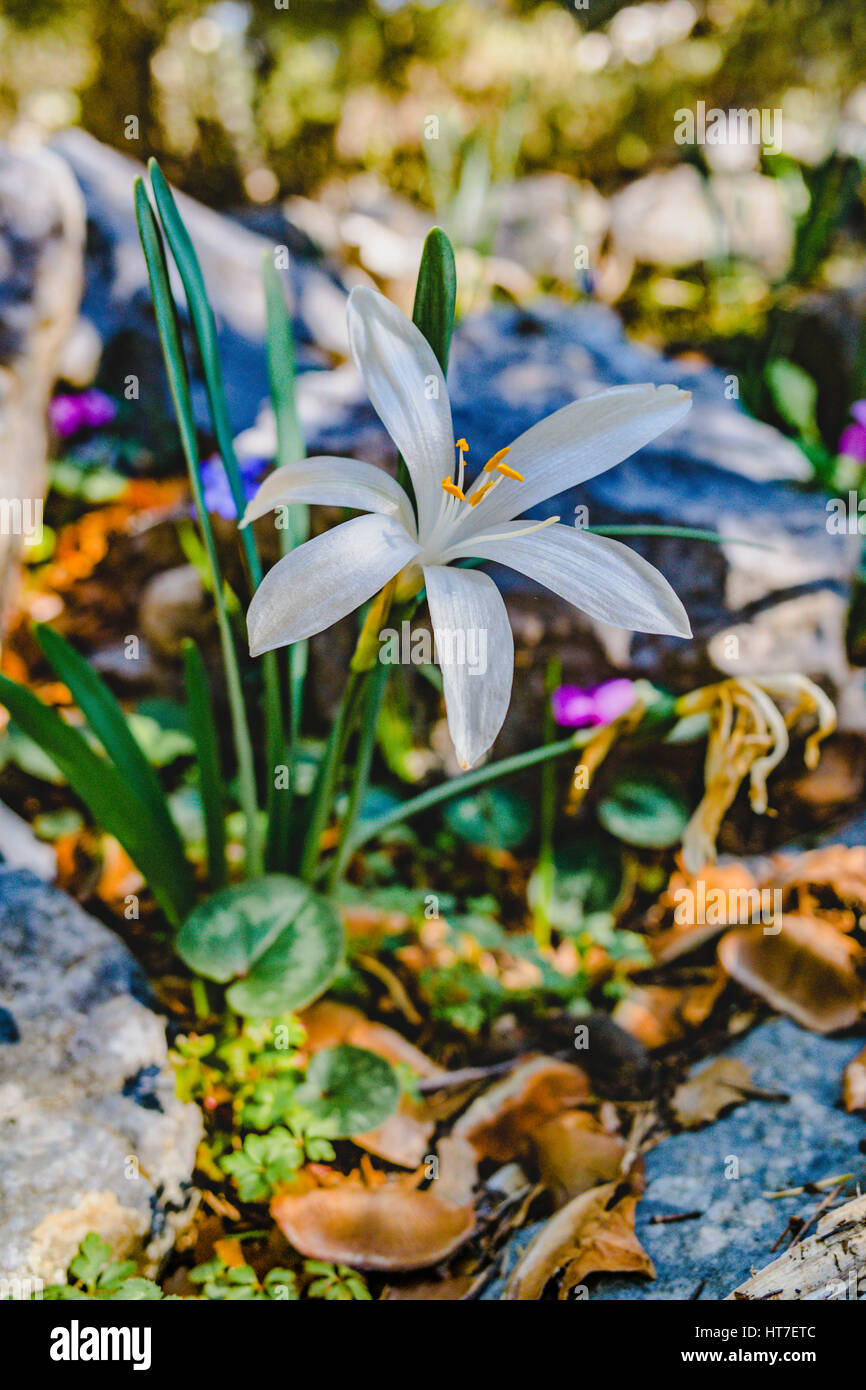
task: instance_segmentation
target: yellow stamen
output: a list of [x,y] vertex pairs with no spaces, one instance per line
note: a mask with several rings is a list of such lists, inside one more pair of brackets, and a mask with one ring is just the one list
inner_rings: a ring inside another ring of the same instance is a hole
[[468,452],[469,447],[467,441],[463,438],[456,441],[456,449]]
[[500,462],[511,450],[511,446],[506,446],[493,455],[484,466],[482,471],[488,473],[497,468]]
[[444,491],[450,495],[460,500],[466,500],[464,491],[450,480],[446,478],[441,481],[441,486]]
[[519,481],[524,481],[523,475],[508,465],[499,462],[496,467],[496,471],[505,477]]
[[481,488],[474,492],[468,499],[469,505],[474,507],[478,504],[489,490],[495,486],[496,480],[494,479],[484,484]]

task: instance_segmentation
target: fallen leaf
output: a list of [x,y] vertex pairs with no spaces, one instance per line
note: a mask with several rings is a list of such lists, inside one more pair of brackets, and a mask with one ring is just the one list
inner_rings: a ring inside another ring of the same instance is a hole
[[843,1100],[846,1111],[851,1112],[866,1110],[866,1047],[846,1065],[843,1077]]
[[657,964],[666,964],[696,950],[734,923],[750,920],[749,914],[757,887],[756,879],[744,864],[735,863],[728,865],[707,865],[695,876],[679,873],[673,874],[667,889],[652,911],[652,917],[664,919],[673,916],[672,925],[649,938],[648,943]]
[[478,1275],[459,1275],[439,1281],[414,1281],[410,1283],[389,1286],[383,1297],[383,1301],[462,1301],[478,1282]]
[[692,982],[679,987],[654,985],[636,986],[617,1005],[612,1016],[615,1023],[640,1041],[648,1050],[654,1050],[684,1037],[690,1030],[699,1026],[709,1017],[726,983],[724,973],[717,971],[704,981]]
[[712,1122],[726,1110],[743,1102],[754,1085],[750,1069],[737,1059],[718,1057],[694,1076],[677,1087],[672,1098],[672,1108],[678,1124],[686,1129],[696,1128]]
[[370,1020],[359,1010],[351,1006],[324,1000],[302,1013],[301,1021],[307,1033],[307,1049],[312,1052],[345,1043],[373,1051],[395,1065],[404,1064],[422,1078],[438,1079],[448,1077],[447,1070],[439,1066],[394,1029]]
[[492,1086],[473,1102],[452,1128],[453,1135],[469,1139],[479,1157],[505,1162],[530,1150],[533,1133],[544,1121],[588,1098],[591,1092],[589,1080],[580,1067],[540,1055],[522,1063],[503,1080]]
[[767,881],[783,892],[783,910],[805,911],[805,916],[822,909],[830,898],[854,912],[853,927],[866,912],[866,846],[829,845],[803,854],[773,856]]
[[[436,1080],[448,1077],[448,1072],[436,1064],[394,1029],[368,1020],[360,1010],[350,1006],[324,1000],[303,1013],[300,1018],[307,1032],[306,1049],[312,1053],[345,1043],[373,1051],[393,1064],[408,1066],[419,1078]],[[397,1111],[376,1130],[352,1136],[354,1143],[379,1157],[403,1167],[416,1168],[428,1152],[436,1122],[427,1105],[404,1096]]]
[[788,914],[781,918],[781,930],[776,934],[767,934],[761,925],[731,930],[723,937],[718,948],[719,959],[726,972],[745,988],[767,1001],[773,1008],[790,1016],[803,1026],[819,1033],[830,1033],[852,1026],[860,1016],[863,991],[855,966],[861,952],[857,944],[819,919]]
[[608,1183],[622,1178],[622,1162],[627,1150],[626,1142],[618,1135],[610,1133],[591,1115],[582,1111],[571,1111],[546,1122],[534,1134],[533,1142],[542,1182],[550,1191],[558,1207],[602,1183]]
[[437,1145],[438,1173],[436,1181],[436,1197],[461,1208],[471,1205],[478,1172],[475,1150],[470,1141],[456,1134],[442,1137]]
[[273,1198],[270,1212],[291,1244],[306,1257],[372,1270],[408,1270],[429,1267],[450,1255],[472,1235],[476,1221],[472,1207],[458,1207],[443,1201],[428,1191],[409,1190],[393,1182],[370,1188],[352,1185],[311,1191],[301,1195],[285,1194]]
[[562,1270],[560,1299],[590,1274],[604,1272],[633,1272],[655,1277],[654,1265],[635,1235],[633,1224],[638,1197],[629,1193],[613,1206],[609,1206],[617,1192],[617,1183],[611,1182],[576,1197],[553,1216],[527,1248],[510,1277],[505,1298],[514,1301],[538,1301],[552,1277]]

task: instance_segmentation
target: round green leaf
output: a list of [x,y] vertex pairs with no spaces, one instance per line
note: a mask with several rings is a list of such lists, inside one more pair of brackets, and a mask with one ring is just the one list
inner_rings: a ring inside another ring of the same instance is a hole
[[679,842],[689,818],[688,808],[679,786],[663,773],[628,772],[619,777],[600,801],[598,807],[598,820],[612,835],[628,844],[641,848],[668,848]]
[[582,838],[578,843],[556,848],[548,900],[546,896],[546,881],[542,869],[536,869],[529,878],[527,896],[530,907],[534,909],[543,903],[549,923],[559,931],[574,932],[582,929],[587,915],[611,910],[622,888],[623,872],[621,850],[609,839],[596,836]]
[[303,1008],[324,991],[342,963],[344,940],[342,925],[334,907],[299,881],[283,875],[269,875],[251,882],[233,886],[211,896],[189,915],[177,937],[177,950],[187,965],[197,973],[222,984],[234,980],[226,995],[229,1005],[244,1016],[268,1017]]
[[531,831],[532,817],[528,803],[514,792],[498,787],[487,787],[476,793],[453,799],[443,807],[443,817],[450,830],[467,844],[489,849],[512,849],[521,845]]
[[346,1043],[317,1052],[308,1065],[304,1084],[295,1095],[297,1099],[310,1106],[327,1125],[328,1137],[345,1138],[365,1133],[377,1128],[387,1120],[396,1109],[400,1100],[400,1085],[395,1071],[386,1059],[366,1049]]

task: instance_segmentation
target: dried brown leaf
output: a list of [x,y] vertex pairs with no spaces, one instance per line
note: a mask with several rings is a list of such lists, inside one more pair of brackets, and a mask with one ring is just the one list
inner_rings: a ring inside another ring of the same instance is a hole
[[860,1015],[863,991],[855,968],[861,949],[846,936],[819,919],[788,914],[781,918],[781,929],[777,934],[768,933],[759,925],[729,931],[719,943],[718,954],[723,968],[746,989],[766,1000],[774,1008],[790,1016],[803,1026],[819,1033],[829,1033],[852,1026]]
[[622,1175],[622,1163],[627,1151],[627,1145],[621,1136],[608,1132],[592,1115],[582,1111],[570,1111],[543,1124],[535,1133],[533,1143],[542,1181],[552,1194],[558,1207],[600,1184],[618,1180]]
[[543,1056],[530,1059],[514,1069],[504,1080],[493,1085],[474,1101],[454,1125],[452,1133],[471,1141],[478,1156],[502,1162],[519,1157],[530,1149],[534,1131],[546,1120],[588,1098],[591,1092],[589,1080],[580,1067]]
[[554,1215],[528,1247],[510,1277],[505,1297],[513,1301],[535,1301],[540,1299],[548,1282],[559,1271],[563,1271],[560,1298],[590,1274],[604,1272],[635,1272],[654,1277],[655,1271],[651,1260],[638,1241],[634,1231],[634,1220],[637,1197],[630,1193],[610,1207],[617,1190],[617,1183],[608,1183],[576,1197]]
[[705,981],[691,982],[679,987],[654,985],[636,986],[617,1005],[612,1016],[615,1023],[640,1041],[649,1050],[656,1049],[683,1038],[690,1030],[699,1026],[709,1017],[726,982],[722,972],[718,971],[709,975]]
[[430,1266],[449,1256],[472,1235],[475,1223],[473,1208],[452,1206],[427,1191],[408,1190],[405,1185],[388,1182],[373,1188],[347,1184],[340,1187],[314,1190],[301,1195],[283,1194],[272,1199],[271,1214],[291,1244],[306,1257],[372,1270],[411,1270]]
[[720,1057],[712,1061],[697,1074],[677,1087],[672,1098],[672,1106],[677,1122],[685,1129],[696,1128],[712,1122],[725,1111],[743,1102],[754,1085],[750,1069],[737,1059]]
[[846,1065],[843,1077],[843,1101],[847,1112],[866,1111],[866,1047]]

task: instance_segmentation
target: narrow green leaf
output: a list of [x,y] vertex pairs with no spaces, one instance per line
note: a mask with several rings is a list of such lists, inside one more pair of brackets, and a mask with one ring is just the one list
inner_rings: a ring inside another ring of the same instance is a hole
[[191,638],[184,642],[185,680],[188,699],[190,729],[195,743],[206,837],[209,882],[213,891],[222,888],[228,881],[223,787],[218,740],[209,688],[203,662],[198,648]]
[[[151,158],[149,166],[154,197],[164,233],[181,278],[204,373],[209,410],[220,456],[224,465],[238,520],[243,516],[246,504],[244,486],[235,451],[226,397],[215,322],[197,254],[172,192],[156,161]],[[283,724],[278,662],[276,653],[270,652],[261,657],[264,693],[265,735],[265,756],[269,779],[269,810],[273,810],[273,789],[274,769],[283,757]],[[249,527],[238,532],[252,588],[257,587],[262,580],[262,569],[253,529]]]
[[[292,325],[281,279],[270,256],[266,254],[263,260],[263,277],[267,316],[267,344],[270,393],[276,421],[278,466],[298,461],[306,455],[306,445],[297,409],[294,386],[295,372],[295,349]],[[268,805],[268,829],[265,867],[276,870],[287,866],[294,786],[294,752],[300,732],[308,654],[308,641],[291,645],[286,655],[289,707],[289,723],[286,754],[287,765],[290,769],[289,788],[276,790],[272,773]],[[289,525],[280,531],[283,554],[287,553],[308,539],[310,530],[310,511],[306,505],[298,504],[287,509]]]
[[[267,348],[270,392],[275,415],[278,448],[277,463],[282,465],[298,461],[305,456],[306,444],[297,408],[294,386],[295,376],[295,348],[292,324],[281,278],[270,255],[266,253],[263,259],[263,278],[267,318]],[[297,508],[301,513],[306,508]]]
[[426,237],[419,269],[412,315],[413,321],[430,343],[444,374],[447,370],[456,303],[456,270],[453,250],[446,234],[440,227],[433,227]]
[[97,738],[132,790],[146,805],[155,823],[159,826],[162,841],[176,868],[185,871],[191,882],[190,871],[180,835],[168,809],[166,796],[158,777],[132,733],[122,709],[112,692],[86,659],[58,634],[45,625],[36,625],[35,634],[40,647],[62,682],[66,684]]
[[161,237],[142,180],[138,178],[135,185],[136,215],[147,266],[156,320],[185,458],[209,566],[220,634],[240,786],[240,798],[247,825],[247,869],[252,876],[260,872],[263,863],[252,747],[243,696],[238,662],[210,520],[204,502],[198,459],[197,438],[190,396],[188,375]]
[[90,748],[82,734],[24,687],[4,676],[0,676],[0,700],[20,726],[53,760],[99,824],[119,841],[144,876],[170,921],[177,926],[189,911],[193,900],[192,883],[187,860],[180,864],[171,859],[159,828],[146,804],[135,794],[124,774]]

